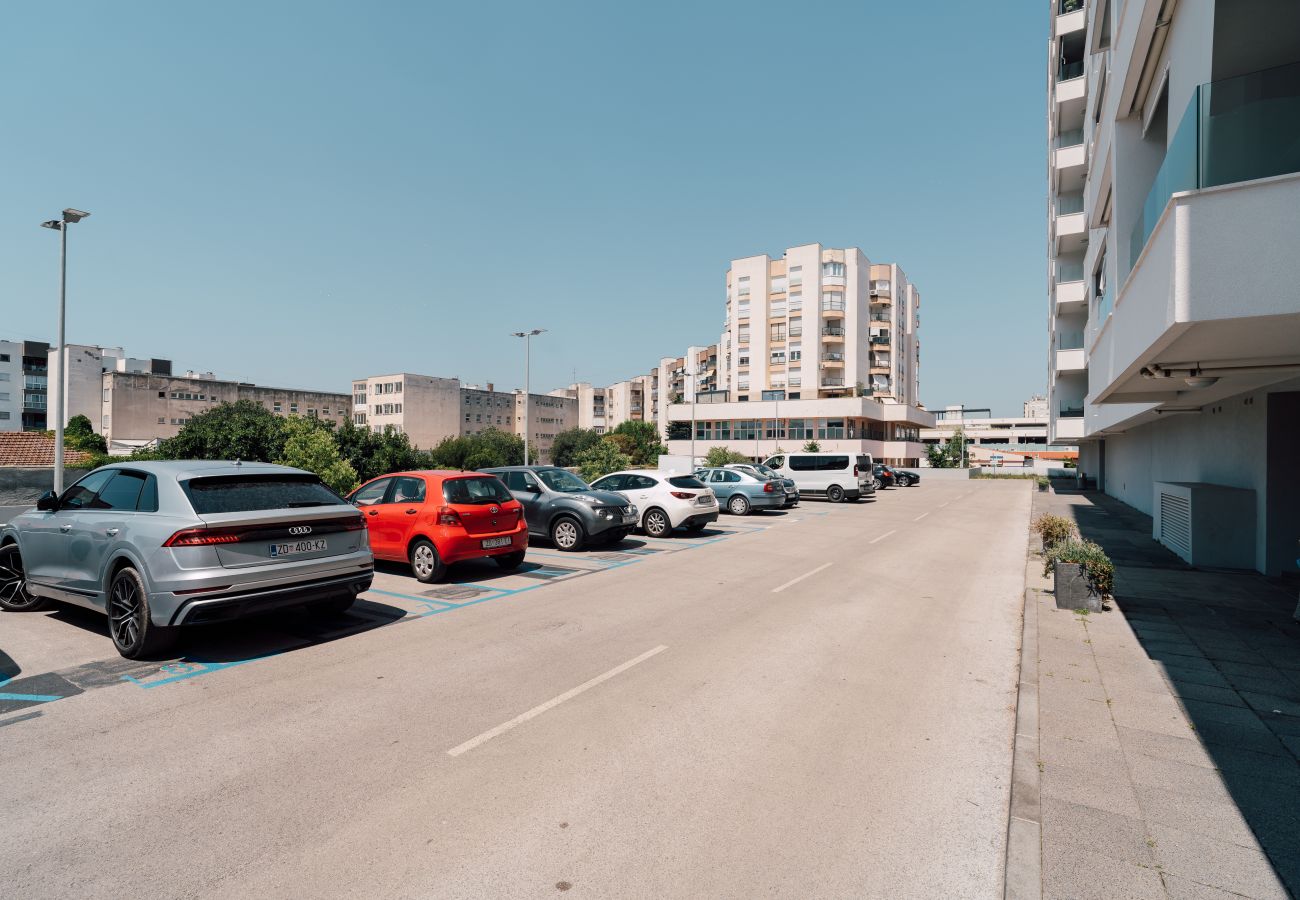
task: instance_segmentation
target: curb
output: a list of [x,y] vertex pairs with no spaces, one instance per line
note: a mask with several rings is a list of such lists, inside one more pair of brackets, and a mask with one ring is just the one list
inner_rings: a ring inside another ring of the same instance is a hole
[[[1042,879],[1039,746],[1038,711],[1038,591],[1026,585],[1025,590],[1019,678],[1016,707],[1016,720],[1004,880],[1004,897],[1008,900],[1039,900],[1043,896]],[[1026,569],[1026,576],[1035,559],[1031,553]]]

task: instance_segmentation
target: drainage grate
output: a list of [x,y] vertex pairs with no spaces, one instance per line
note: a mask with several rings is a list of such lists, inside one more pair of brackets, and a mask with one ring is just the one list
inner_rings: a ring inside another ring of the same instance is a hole
[[555,566],[545,566],[525,571],[519,571],[513,574],[536,579],[548,580],[557,578],[577,572],[582,571],[578,569]]
[[614,553],[591,554],[589,558],[601,561],[610,562],[619,562],[626,561],[630,558],[628,553],[616,552]]
[[423,591],[423,596],[450,601],[471,599],[485,593],[483,589],[462,585],[452,585]]

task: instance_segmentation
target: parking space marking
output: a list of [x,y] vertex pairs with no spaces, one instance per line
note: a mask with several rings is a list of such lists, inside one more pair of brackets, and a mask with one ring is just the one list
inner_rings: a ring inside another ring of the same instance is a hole
[[919,521],[929,515],[928,511],[916,517],[912,521]]
[[553,698],[447,751],[448,755],[457,757],[567,701],[668,649],[665,645],[660,645],[597,676],[580,685]]
[[896,532],[896,529],[887,532],[873,539],[868,542],[870,544],[874,544],[888,537]]
[[833,564],[828,562],[773,589],[771,593],[778,593],[783,591],[787,588],[804,580],[818,573],[831,566]]

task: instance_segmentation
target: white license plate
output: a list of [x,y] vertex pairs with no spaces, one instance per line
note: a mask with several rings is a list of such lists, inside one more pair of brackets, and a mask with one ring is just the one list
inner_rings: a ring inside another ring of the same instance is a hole
[[271,544],[269,550],[271,558],[276,558],[322,551],[327,549],[327,541],[323,539],[315,539],[288,543]]
[[489,549],[508,546],[512,543],[512,538],[508,537],[500,537],[498,538],[484,539],[481,543],[483,549]]
[[714,497],[705,495],[700,497],[697,501],[697,504],[703,506],[712,506],[716,502]]

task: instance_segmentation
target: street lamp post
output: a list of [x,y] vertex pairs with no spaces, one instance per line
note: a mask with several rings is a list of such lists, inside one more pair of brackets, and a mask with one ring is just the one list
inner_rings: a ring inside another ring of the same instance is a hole
[[60,273],[60,296],[58,326],[58,401],[56,405],[54,490],[57,495],[63,493],[64,471],[64,431],[66,415],[66,358],[65,339],[66,293],[67,226],[80,221],[90,215],[86,212],[69,208],[63,211],[62,218],[43,222],[41,226],[61,232]]
[[696,427],[695,412],[696,394],[698,386],[696,381],[697,375],[688,373],[686,378],[689,385],[691,418],[690,427],[690,448],[691,466],[693,470],[695,466],[695,445]]
[[524,339],[525,345],[525,395],[523,431],[524,435],[524,465],[530,465],[529,448],[530,410],[530,343],[531,337],[544,333],[547,329],[534,329],[527,332],[516,332],[511,335]]

